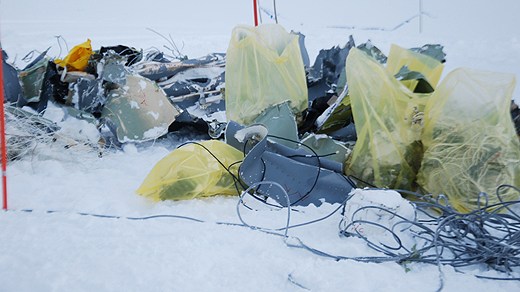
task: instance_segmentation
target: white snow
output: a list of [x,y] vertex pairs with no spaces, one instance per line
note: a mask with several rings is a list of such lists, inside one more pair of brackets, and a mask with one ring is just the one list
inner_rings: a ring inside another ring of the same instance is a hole
[[132,100],[130,102],[130,108],[133,109],[140,109],[140,107],[138,103],[136,101]]
[[139,79],[139,85],[141,89],[142,90],[144,91],[145,90],[147,86],[147,82],[145,80],[141,79],[140,81]]
[[[148,130],[143,133],[143,139],[154,139],[155,137],[159,137],[167,133],[168,127],[168,125],[162,124],[161,126],[157,126]],[[153,114],[153,112],[149,112],[147,113],[153,116],[154,117],[157,121],[157,119],[159,115],[157,113],[157,117],[154,115]]]
[[[289,231],[290,240],[239,226],[216,224],[220,222],[240,223],[237,214],[237,197],[222,197],[176,202],[152,202],[134,193],[155,164],[187,138],[172,138],[137,144],[125,144],[122,151],[107,151],[99,158],[97,150],[87,147],[65,149],[58,144],[38,147],[25,159],[8,164],[9,211],[0,213],[0,291],[382,291],[436,291],[443,276],[444,291],[520,291],[520,282],[478,279],[474,275],[505,276],[480,266],[459,272],[446,265],[440,274],[436,265],[408,264],[409,271],[395,263],[361,263],[347,260],[334,261],[288,245],[300,242],[334,255],[355,256],[380,256],[356,238],[343,238],[338,235],[339,212],[323,221]],[[358,44],[369,39],[387,54],[392,43],[405,47],[414,47],[429,43],[442,43],[447,53],[446,73],[458,67],[468,67],[499,72],[510,72],[520,78],[520,16],[520,2],[513,0],[492,1],[486,0],[463,1],[423,0],[423,32],[419,33],[419,19],[415,18],[395,31],[331,28],[343,26],[392,28],[418,13],[419,0],[338,0],[277,1],[280,23],[288,30],[299,31],[306,35],[306,43],[312,63],[320,49],[345,44],[351,33]],[[144,49],[171,45],[147,28],[151,28],[173,39],[182,53],[194,58],[213,52],[225,52],[234,26],[238,24],[253,24],[252,1],[159,0],[150,2],[93,0],[85,2],[58,0],[0,0],[0,34],[2,46],[10,55],[9,61],[23,67],[23,57],[32,50],[42,51],[51,45],[50,56],[62,57],[68,52],[62,39],[58,44],[56,36],[62,36],[69,48],[90,38],[94,48],[121,44]],[[287,210],[277,211],[260,205],[253,210],[238,208],[247,224],[268,228],[279,228],[285,225]],[[96,140],[89,124],[67,119],[56,109],[47,113],[69,128],[65,134],[74,139]],[[327,215],[340,206],[324,204],[320,207],[310,206],[291,213],[291,223],[306,222]],[[178,218],[160,218],[145,220],[133,220],[126,218],[155,215],[167,214],[197,218],[204,223]],[[120,216],[116,218],[97,217],[81,213]],[[514,96],[519,102],[520,91],[517,86]],[[259,1],[272,11],[269,1]],[[273,21],[263,14],[264,22]]]
[[160,115],[159,113],[152,111],[148,111],[147,114],[151,116],[156,120],[158,120]]

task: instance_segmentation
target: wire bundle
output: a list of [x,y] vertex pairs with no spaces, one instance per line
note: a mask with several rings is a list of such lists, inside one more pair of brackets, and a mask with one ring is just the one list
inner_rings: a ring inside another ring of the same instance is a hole
[[[379,206],[365,206],[354,212],[351,218],[343,218],[340,224],[340,233],[345,236],[353,236],[363,239],[369,247],[384,254],[387,259],[402,263],[409,262],[417,262],[435,264],[446,264],[459,268],[480,264],[484,264],[497,271],[509,273],[520,267],[520,216],[515,211],[520,205],[520,201],[502,201],[501,192],[513,190],[520,195],[520,189],[509,185],[502,185],[497,188],[496,193],[499,203],[488,205],[488,195],[483,193],[479,195],[481,207],[469,213],[459,213],[452,208],[442,196],[436,199],[406,191],[400,191],[408,194],[419,196],[420,201],[415,202],[417,216],[415,220],[408,219],[390,209]],[[387,214],[400,219],[390,226],[386,226],[381,222],[355,218],[355,213],[367,210]],[[383,243],[380,236],[372,238],[359,231],[362,225],[379,228],[393,238],[394,244]],[[412,236],[414,240],[410,247],[404,243],[411,242],[402,236]]]
[[34,151],[38,144],[43,143],[45,144],[52,143],[54,138],[54,133],[58,128],[55,124],[36,115],[33,115],[20,109],[6,104],[5,107],[6,129],[6,140],[8,161],[19,159],[28,154]]

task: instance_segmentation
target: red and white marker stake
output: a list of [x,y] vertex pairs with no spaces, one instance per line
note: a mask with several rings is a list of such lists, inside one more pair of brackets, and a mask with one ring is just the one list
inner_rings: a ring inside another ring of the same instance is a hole
[[258,9],[257,0],[253,0],[254,16],[254,20],[255,26],[258,26]]

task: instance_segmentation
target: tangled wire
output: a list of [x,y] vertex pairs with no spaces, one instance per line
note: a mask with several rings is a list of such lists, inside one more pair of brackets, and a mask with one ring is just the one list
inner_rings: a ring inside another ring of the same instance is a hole
[[8,161],[17,160],[34,151],[38,144],[48,144],[52,143],[54,134],[59,128],[55,123],[40,117],[32,114],[13,106],[5,105],[6,133],[7,155]]
[[70,135],[62,130],[57,124],[41,116],[16,107],[5,104],[5,116],[7,155],[8,162],[21,159],[24,157],[41,153],[42,146],[53,146],[62,149],[73,149],[84,152],[96,152],[100,157],[105,150],[113,145],[103,145],[99,143],[94,143],[86,137],[82,137]]
[[[440,196],[435,199],[428,196],[422,196],[412,192],[400,190],[400,192],[415,196],[420,200],[414,202],[416,213],[415,218],[411,219],[401,215],[391,209],[380,206],[365,206],[353,212],[351,216],[343,218],[340,224],[340,233],[345,236],[354,236],[365,240],[369,247],[384,254],[389,259],[400,263],[411,262],[417,262],[441,265],[446,264],[459,268],[473,265],[484,264],[500,272],[510,273],[520,266],[520,217],[515,210],[520,205],[520,201],[503,201],[501,195],[503,191],[513,190],[520,195],[520,189],[510,185],[502,185],[497,188],[496,193],[499,203],[488,205],[488,194],[479,194],[481,205],[478,209],[468,213],[460,213],[454,210],[447,202],[446,197]],[[393,244],[382,243],[380,234],[376,237],[362,233],[360,226],[368,226],[379,229],[393,239]],[[384,224],[390,221],[368,220],[356,215],[360,212],[368,211],[379,214],[380,218],[386,216],[394,219],[391,224]],[[492,278],[506,280],[520,280],[520,278]],[[407,246],[406,242],[411,242],[412,246]],[[413,240],[409,240],[406,236],[411,236]]]
[[[520,262],[520,214],[520,200],[508,201],[504,200],[504,194],[517,193],[520,198],[520,188],[510,185],[502,185],[498,187],[494,198],[490,199],[488,194],[482,193],[478,195],[477,204],[478,208],[468,213],[462,213],[455,210],[450,204],[447,197],[442,195],[435,197],[404,190],[395,190],[415,200],[409,202],[413,215],[403,213],[403,206],[394,208],[380,204],[369,203],[359,207],[348,215],[346,211],[354,195],[350,195],[342,204],[331,213],[322,218],[295,225],[290,225],[291,207],[287,209],[287,222],[285,227],[274,229],[263,228],[246,223],[241,216],[239,206],[244,205],[243,196],[248,195],[272,207],[276,207],[257,197],[254,191],[259,185],[268,185],[279,189],[289,201],[287,193],[283,187],[275,182],[262,180],[246,188],[242,185],[241,195],[237,207],[237,213],[243,226],[282,236],[286,239],[286,244],[291,247],[302,248],[318,255],[338,260],[353,260],[363,262],[388,262],[392,261],[403,264],[414,262],[433,264],[440,266],[446,264],[458,268],[480,265],[486,265],[494,270],[508,274],[510,277],[496,278],[481,276],[477,277],[499,280],[520,280],[520,278],[513,276],[513,272],[519,272]],[[288,230],[312,224],[329,218],[341,209],[343,217],[339,224],[340,234],[346,237],[357,237],[365,241],[369,247],[383,254],[382,256],[369,256],[351,257],[329,254],[307,245],[297,238],[288,236]],[[241,184],[240,179],[234,175],[237,184]],[[293,206],[292,202],[287,201],[287,206]]]

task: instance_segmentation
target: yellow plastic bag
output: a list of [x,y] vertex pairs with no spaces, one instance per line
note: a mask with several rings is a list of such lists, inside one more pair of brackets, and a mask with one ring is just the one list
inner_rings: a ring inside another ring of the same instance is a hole
[[[511,99],[515,84],[515,76],[510,74],[488,72],[466,69],[458,69],[448,74],[426,105],[424,131],[422,137],[425,150],[421,168],[418,177],[418,182],[426,191],[435,195],[442,194],[447,195],[451,204],[459,211],[466,212],[476,209],[478,205],[479,193],[484,192],[488,194],[489,204],[499,203],[498,199],[495,195],[496,188],[503,183],[520,187],[520,146],[509,111]],[[501,197],[506,201],[517,200],[519,195],[513,191],[501,193]],[[486,201],[481,197],[481,207]]]
[[54,62],[58,65],[70,71],[84,71],[88,64],[88,61],[93,53],[91,45],[91,40],[87,38],[87,41],[81,44],[77,45],[70,50],[68,55],[63,59],[56,59]]
[[227,51],[226,72],[226,112],[228,120],[232,120],[248,126],[262,111],[270,106],[279,104],[289,100],[292,111],[297,116],[307,108],[308,99],[305,73],[297,36],[286,32],[284,28],[276,24],[265,24],[257,27],[243,26],[236,26],[232,33],[231,40]]
[[228,168],[237,176],[237,171],[239,166],[238,162],[243,159],[243,154],[239,151],[223,142],[214,140],[200,142],[201,145],[193,144],[187,144],[175,150],[158,162],[150,172],[136,192],[141,195],[148,197],[154,200],[180,200],[219,195],[237,195],[234,179],[229,173],[215,158],[216,157]]
[[[400,47],[394,44],[392,44],[387,62],[387,70],[393,75],[397,74],[403,66],[407,66],[410,71],[420,72],[426,79],[430,85],[434,88],[437,86],[444,68],[443,64],[437,60],[429,56]],[[401,82],[412,92],[418,84],[418,80],[402,80]]]
[[356,176],[379,187],[411,189],[420,165],[422,149],[419,141],[422,127],[422,109],[428,96],[413,94],[379,63],[374,59],[358,49],[352,49],[347,57],[346,68],[352,111],[358,139],[350,157],[346,164],[345,172]]

